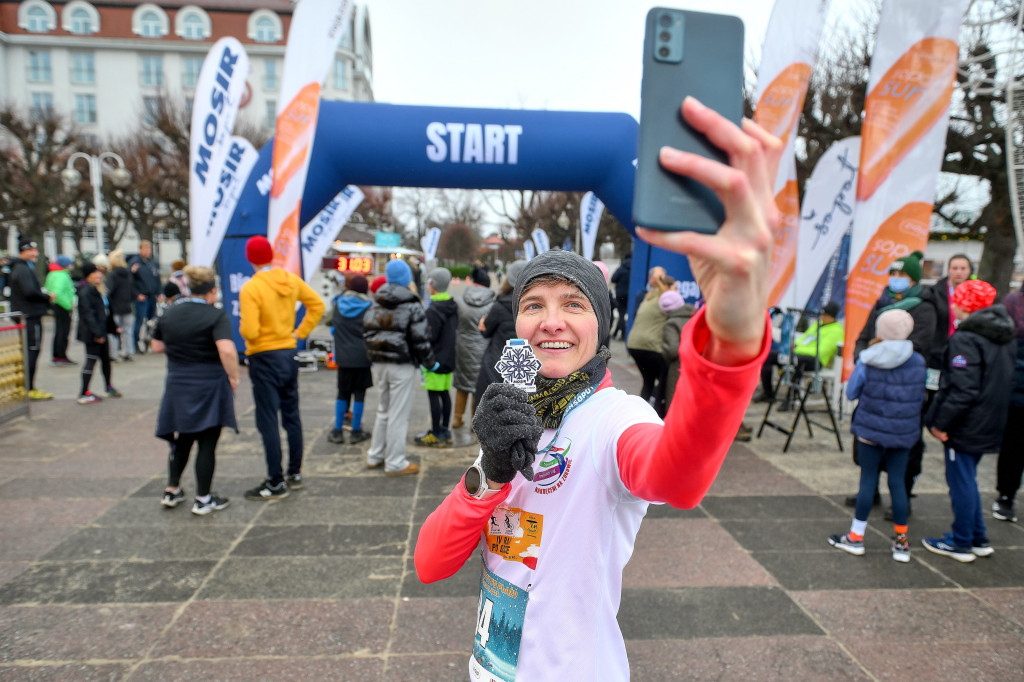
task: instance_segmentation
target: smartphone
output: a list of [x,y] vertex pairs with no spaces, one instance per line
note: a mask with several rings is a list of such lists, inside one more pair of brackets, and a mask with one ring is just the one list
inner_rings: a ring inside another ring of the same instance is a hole
[[661,147],[668,146],[726,162],[727,156],[681,118],[681,102],[689,94],[739,125],[742,116],[744,27],[738,17],[655,7],[647,14],[644,46],[640,120],[632,218],[637,225],[658,230],[716,233],[725,218],[723,205],[712,191],[700,183],[664,170],[657,159]]

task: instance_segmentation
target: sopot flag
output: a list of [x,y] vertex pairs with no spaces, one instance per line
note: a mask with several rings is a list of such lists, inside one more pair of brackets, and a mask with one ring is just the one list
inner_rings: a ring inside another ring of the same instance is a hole
[[834,142],[819,159],[805,185],[803,202],[801,206],[800,223],[797,246],[797,265],[792,289],[797,307],[813,307],[808,302],[819,280],[853,224],[855,211],[857,172],[860,154],[860,137],[854,136]]
[[437,227],[429,228],[421,238],[420,242],[421,248],[424,254],[424,262],[432,261],[435,259],[441,233],[441,229]]
[[[204,61],[196,84],[190,132],[189,185],[189,214],[192,260],[194,264],[208,266],[214,261],[224,234],[223,228],[218,232],[213,219],[214,209],[224,190],[221,176],[232,147],[230,143],[234,123],[249,72],[249,60],[240,42],[233,37],[225,37],[215,43]],[[237,166],[238,155],[230,162]],[[218,214],[223,210],[218,206]]]
[[228,141],[226,154],[216,180],[217,184],[207,232],[209,237],[202,250],[198,249],[193,241],[192,258],[193,264],[211,266],[214,261],[230,221],[252,169],[258,159],[258,152],[248,140],[233,135]]
[[790,289],[796,265],[797,235],[799,227],[799,199],[794,152],[796,132],[824,22],[828,0],[776,0],[767,30],[759,72],[758,99],[753,120],[784,142],[785,148],[774,185],[775,201],[781,214],[782,226],[775,240],[770,278],[769,305],[795,305]]
[[543,230],[537,227],[531,234],[533,243],[536,247],[536,251],[538,255],[550,250],[550,244],[548,234]]
[[588,260],[592,260],[600,221],[604,209],[604,205],[593,192],[588,192],[582,197],[580,213],[582,240],[582,255]]
[[348,30],[352,9],[352,0],[300,0],[293,13],[285,56],[276,122],[272,161],[273,181],[269,206],[268,236],[274,247],[274,264],[300,275],[299,213],[318,113],[321,84],[329,73],[339,41],[344,31]]
[[345,188],[300,231],[300,243],[302,254],[303,276],[308,283],[318,270],[323,257],[351,215],[363,200],[365,194],[356,186],[350,185]]
[[850,269],[847,282],[843,379],[849,376],[854,364],[854,345],[886,283],[891,262],[926,246],[939,169],[944,155],[949,106],[957,69],[959,28],[969,0],[933,0],[929,2],[885,1],[882,7],[866,97],[857,188],[857,204],[851,240]]

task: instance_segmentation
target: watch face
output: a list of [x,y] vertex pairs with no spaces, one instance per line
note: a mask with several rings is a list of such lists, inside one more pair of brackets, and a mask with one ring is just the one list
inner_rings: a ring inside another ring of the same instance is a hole
[[465,476],[465,486],[470,495],[474,495],[479,491],[482,482],[481,480],[480,469],[474,466],[468,469]]

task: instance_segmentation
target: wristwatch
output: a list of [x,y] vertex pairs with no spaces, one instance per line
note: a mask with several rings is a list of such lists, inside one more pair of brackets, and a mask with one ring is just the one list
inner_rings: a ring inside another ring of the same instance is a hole
[[501,489],[491,489],[487,484],[486,477],[482,468],[479,464],[473,464],[467,471],[464,477],[464,483],[467,493],[472,497],[476,499],[486,499],[499,492]]

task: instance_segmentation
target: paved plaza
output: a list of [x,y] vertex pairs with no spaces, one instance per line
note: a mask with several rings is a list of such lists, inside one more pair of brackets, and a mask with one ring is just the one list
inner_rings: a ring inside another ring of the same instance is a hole
[[[160,506],[168,447],[153,436],[164,371],[164,357],[147,355],[113,370],[124,399],[77,406],[77,369],[41,367],[37,384],[57,398],[32,405],[32,416],[0,427],[0,680],[466,680],[478,594],[479,560],[473,557],[454,578],[425,586],[415,576],[412,555],[421,522],[458,480],[477,452],[468,428],[457,431],[456,449],[442,451],[415,447],[411,438],[429,425],[426,395],[417,397],[410,423],[410,454],[424,470],[416,477],[392,478],[364,468],[365,443],[354,446],[329,444],[336,375],[326,370],[301,374],[306,487],[275,503],[247,502],[242,493],[262,480],[265,469],[245,370],[236,403],[241,432],[223,434],[213,490],[232,499],[228,510],[202,517]],[[826,536],[848,530],[851,511],[842,500],[856,488],[858,471],[828,432],[800,430],[784,454],[784,436],[769,430],[749,444],[735,443],[713,488],[698,509],[685,511],[652,505],[626,570],[619,618],[635,680],[1024,680],[1024,525],[989,521],[995,555],[965,565],[923,551],[919,538],[947,530],[951,517],[938,445],[931,440],[910,523],[912,562],[896,564],[889,553],[890,528],[876,507],[865,541],[867,554],[857,558],[827,546]],[[636,393],[640,379],[621,342],[613,342],[612,373],[617,385]],[[991,503],[995,457],[985,457],[979,475],[985,505]],[[372,429],[376,392],[369,391],[366,426]],[[752,405],[747,423],[756,426],[765,406]],[[188,494],[195,493],[191,467],[182,481]],[[81,360],[82,344],[73,344],[71,358]]]

